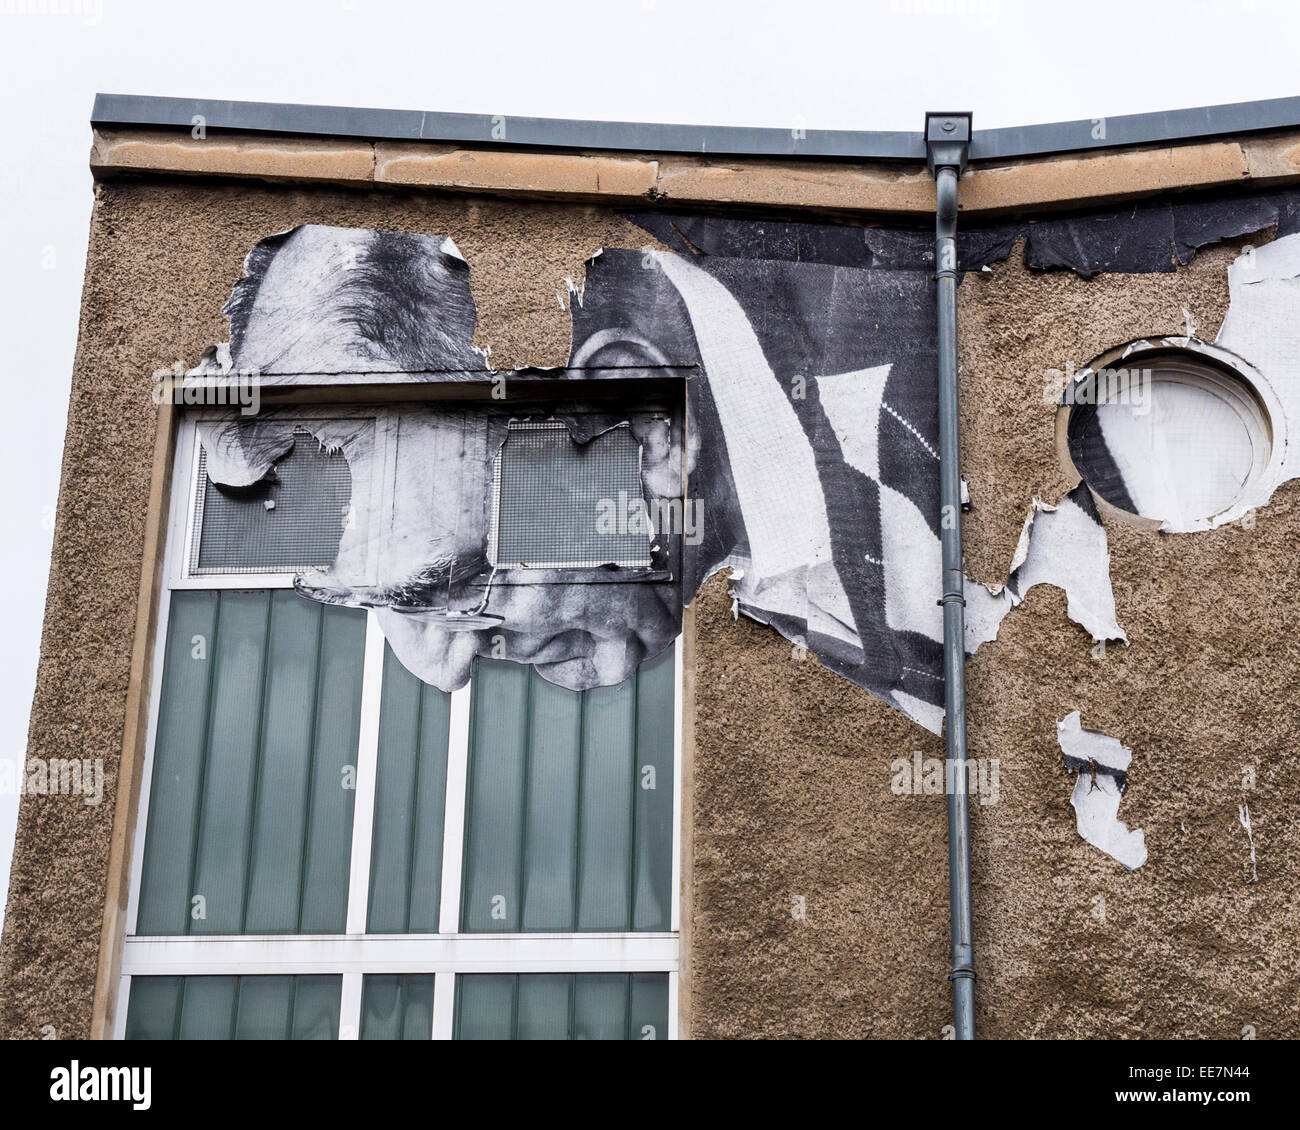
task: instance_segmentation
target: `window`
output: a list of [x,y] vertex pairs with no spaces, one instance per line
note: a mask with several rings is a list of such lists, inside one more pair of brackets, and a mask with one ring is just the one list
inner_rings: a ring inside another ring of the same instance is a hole
[[[607,565],[647,568],[651,566],[649,525],[627,519],[643,501],[639,445],[625,422],[579,445],[563,421],[510,422],[507,437],[495,460],[493,522],[489,561],[498,568],[596,568]],[[596,521],[602,507],[607,507],[613,519],[604,530]]]
[[349,512],[352,479],[342,452],[328,453],[305,428],[295,429],[292,450],[278,461],[266,480],[238,492],[216,486],[206,474],[206,457],[201,445],[198,450],[193,511],[195,532],[191,545],[190,570],[191,575],[261,572],[291,572],[313,566],[328,566],[334,559]]
[[667,1030],[668,998],[668,976],[664,974],[473,974],[457,979],[456,1039],[654,1039]]
[[434,976],[426,974],[372,974],[363,977],[360,1039],[376,1039],[427,1040],[433,1028]]
[[132,980],[126,1026],[127,1039],[337,1039],[341,976],[240,976],[143,977]]
[[[674,648],[648,661],[624,684],[577,693],[549,684],[528,666],[478,659],[470,685],[450,695],[420,681],[399,663],[368,610],[313,602],[293,591],[289,563],[320,563],[349,504],[350,478],[308,433],[298,433],[267,481],[239,492],[220,491],[208,481],[192,418],[181,425],[166,576],[116,1032],[128,1038],[667,1038],[675,1028],[679,658]],[[620,467],[640,465],[627,428],[605,458]],[[282,508],[297,519],[292,531],[272,525]]]
[[1263,477],[1273,455],[1272,427],[1257,377],[1238,358],[1208,345],[1180,349],[1138,343],[1095,360],[1065,392],[1067,456],[1076,472],[1096,495],[1119,511],[1157,521],[1174,531],[1194,528],[1235,506]]
[[[392,482],[394,468],[384,444],[384,427],[392,422],[391,410],[337,407],[329,413],[279,408],[259,418],[253,444],[279,453],[267,474],[258,482],[240,488],[216,484],[208,474],[208,454],[196,433],[204,425],[214,428],[227,418],[215,412],[194,412],[183,425],[175,473],[174,499],[168,546],[169,582],[171,588],[288,587],[295,572],[333,564],[356,515],[380,509],[385,499],[385,485]],[[342,450],[324,445],[316,433],[336,441],[345,435],[362,437],[366,446],[384,451],[381,473],[356,478]],[[378,562],[378,538],[365,557],[365,572],[374,575]]]

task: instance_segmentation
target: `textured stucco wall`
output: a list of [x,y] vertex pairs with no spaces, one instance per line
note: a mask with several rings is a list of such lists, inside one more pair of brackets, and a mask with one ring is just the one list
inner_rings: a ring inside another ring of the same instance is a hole
[[[1117,616],[1131,639],[1094,658],[1088,634],[1066,618],[1064,593],[1039,586],[968,664],[969,756],[1000,760],[1000,800],[971,806],[978,1032],[988,1038],[1239,1037],[1248,1024],[1263,1038],[1300,1035],[1300,971],[1294,877],[1300,862],[1300,797],[1293,734],[1300,729],[1300,614],[1286,597],[1299,584],[1300,485],[1291,483],[1245,528],[1171,536],[1108,520]],[[696,1035],[939,1037],[950,1017],[944,797],[893,795],[889,763],[896,757],[943,757],[941,742],[753,623],[732,624],[724,586],[715,578],[697,608],[694,1028]],[[1107,348],[1140,336],[1184,332],[1183,306],[1211,340],[1227,308],[1226,267],[1243,241],[1207,250],[1178,273],[1099,276],[1029,272],[1016,254],[986,274],[968,275],[959,291],[964,466],[976,506],[964,525],[969,570],[988,582],[1003,580],[1032,495],[1054,503],[1068,487],[1055,450],[1053,408],[1043,402],[1044,370],[1083,365]],[[1085,725],[1117,736],[1135,752],[1120,819],[1144,830],[1151,858],[1134,874],[1079,838],[1054,723],[1079,708]],[[1249,803],[1259,875],[1253,878],[1240,805]],[[1243,767],[1254,765],[1256,789],[1243,790]],[[796,895],[807,901],[804,921],[791,914]]]
[[[974,808],[975,910],[980,1034],[991,1036],[1235,1036],[1249,1023],[1263,1036],[1298,1035],[1294,876],[1300,826],[1290,734],[1299,728],[1297,611],[1279,598],[1296,586],[1300,493],[1287,486],[1249,529],[1170,537],[1108,521],[1117,612],[1132,641],[1094,659],[1086,633],[1066,619],[1062,594],[1038,587],[969,665],[971,756],[1000,758],[1000,803]],[[650,236],[598,206],[188,182],[117,182],[98,188],[30,754],[106,758],[106,802],[94,809],[73,798],[24,798],[0,963],[0,1035],[39,1036],[47,1023],[65,1037],[88,1033],[153,445],[152,372],[227,337],[220,308],[256,240],[303,222],[451,234],[470,264],[482,343],[497,367],[564,362],[570,322],[555,298],[597,247],[651,245]],[[889,764],[895,757],[942,756],[941,742],[752,621],[733,622],[723,580],[714,579],[698,600],[690,1008],[693,1035],[938,1037],[949,1016],[944,798],[894,796]],[[1032,494],[1053,502],[1065,491],[1042,374],[1142,334],[1183,331],[1183,305],[1211,338],[1226,308],[1228,248],[1215,248],[1174,274],[1079,278],[1028,272],[1015,257],[960,287],[965,470],[977,508],[965,523],[971,573],[1002,581]],[[1133,875],[1077,837],[1054,723],[1073,709],[1135,750],[1121,819],[1145,830],[1151,859]],[[1250,802],[1260,878],[1253,884],[1237,804]],[[1241,766],[1256,765],[1258,788],[1243,793]]]
[[[1238,524],[1207,533],[1166,535],[1117,519],[1106,521],[1117,613],[1130,639],[1093,658],[1085,633],[1065,621],[1063,594],[1039,587],[1004,623],[999,639],[978,653],[969,666],[972,756],[1002,758],[1002,802],[980,810],[974,823],[976,940],[981,977],[978,1005],[986,1034],[1013,1037],[1239,1037],[1248,1024],[1264,1039],[1300,1035],[1300,950],[1296,945],[1295,875],[1300,864],[1300,794],[1293,734],[1300,730],[1300,613],[1287,597],[1299,583],[1300,489],[1292,482],[1255,516],[1253,530]],[[1228,306],[1226,269],[1242,243],[1263,243],[1265,233],[1206,250],[1175,274],[1111,275],[1084,281],[1066,273],[1031,274],[1016,257],[961,287],[964,465],[978,507],[966,523],[971,569],[984,581],[1002,578],[1031,493],[1055,502],[1065,485],[1052,439],[1053,410],[1042,402],[1043,369],[1083,365],[1105,349],[1140,336],[1184,332],[1184,306],[1203,338],[1213,340]],[[1118,736],[1135,754],[1119,818],[1145,831],[1149,860],[1133,874],[1078,838],[1053,723],[1078,707],[1085,725]],[[1258,868],[1255,883],[1238,806],[1249,804]],[[1242,789],[1245,766],[1255,767],[1256,789]],[[1104,922],[1093,915],[1104,898]]]

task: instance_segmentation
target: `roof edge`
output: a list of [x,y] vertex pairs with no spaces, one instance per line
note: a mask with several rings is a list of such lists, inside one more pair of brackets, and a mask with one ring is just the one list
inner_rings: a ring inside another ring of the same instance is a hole
[[[192,127],[201,121],[206,129],[388,141],[448,142],[483,147],[595,150],[706,155],[921,162],[926,158],[922,131],[865,131],[620,122],[187,98],[98,93],[90,117],[93,126]],[[1223,136],[1300,128],[1300,96],[1276,99],[1054,123],[973,131],[969,160],[979,162],[1205,140]]]

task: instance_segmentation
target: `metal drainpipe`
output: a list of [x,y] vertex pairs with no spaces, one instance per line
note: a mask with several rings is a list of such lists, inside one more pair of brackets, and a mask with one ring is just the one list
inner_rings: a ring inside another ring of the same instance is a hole
[[968,793],[966,787],[966,737],[964,661],[964,582],[961,528],[961,494],[956,324],[957,255],[956,248],[958,177],[965,166],[971,135],[970,113],[928,113],[925,130],[927,163],[937,182],[936,253],[939,429],[940,441],[942,594],[944,645],[947,807],[949,858],[952,981],[955,1039],[974,1040],[974,993]]

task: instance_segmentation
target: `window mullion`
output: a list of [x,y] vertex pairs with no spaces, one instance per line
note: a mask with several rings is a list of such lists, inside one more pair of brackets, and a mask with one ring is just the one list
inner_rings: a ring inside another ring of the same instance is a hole
[[445,802],[444,833],[439,922],[439,932],[443,934],[459,933],[463,860],[465,814],[470,735],[472,681],[451,695]]
[[350,934],[364,934],[367,928],[368,900],[377,767],[385,640],[372,610],[367,615],[367,621],[362,689],[360,732],[356,769],[352,846],[346,931]]
[[339,1040],[359,1040],[361,1018],[364,974],[359,973],[344,973],[342,977],[339,1025]]
[[452,1040],[454,1033],[455,985],[456,976],[455,972],[439,972],[435,974],[432,1039],[436,1040]]

